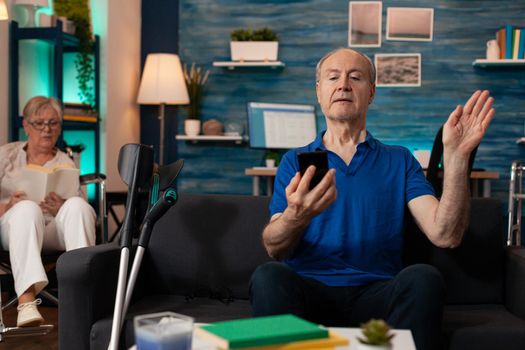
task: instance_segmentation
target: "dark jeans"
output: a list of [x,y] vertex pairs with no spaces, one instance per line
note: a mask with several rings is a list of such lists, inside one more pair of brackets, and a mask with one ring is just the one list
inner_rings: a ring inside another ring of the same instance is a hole
[[439,271],[432,266],[421,264],[408,266],[396,275],[392,280],[376,282],[366,286],[352,287],[331,287],[312,279],[302,277],[284,263],[270,262],[258,267],[252,276],[250,283],[250,293],[254,316],[258,316],[291,313],[308,320],[328,326],[356,327],[372,318],[382,318],[394,328],[411,330],[418,350],[441,349],[441,324],[445,289],[443,280]]

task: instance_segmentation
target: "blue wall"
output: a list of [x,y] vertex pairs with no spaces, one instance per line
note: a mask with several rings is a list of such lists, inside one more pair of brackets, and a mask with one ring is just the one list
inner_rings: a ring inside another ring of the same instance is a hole
[[[456,105],[463,104],[475,89],[490,89],[495,99],[496,117],[478,151],[474,167],[500,171],[501,179],[493,183],[494,195],[506,201],[508,188],[509,168],[513,159],[525,159],[525,146],[516,145],[514,140],[524,135],[525,105],[525,70],[480,70],[472,67],[472,60],[485,57],[485,41],[495,38],[496,29],[507,23],[525,27],[525,1],[427,1],[396,1],[383,1],[383,47],[362,50],[371,57],[376,53],[422,53],[422,86],[418,88],[378,88],[377,95],[368,115],[368,129],[377,137],[387,143],[404,145],[412,149],[431,149],[434,135]],[[202,112],[202,119],[216,118],[224,122],[246,122],[246,103],[251,101],[316,104],[314,85],[314,66],[321,56],[331,49],[347,45],[348,1],[334,0],[298,1],[180,0],[179,53],[185,63],[195,62],[212,70]],[[263,151],[226,144],[193,144],[177,142],[179,156],[187,161],[179,185],[182,190],[195,192],[251,194],[251,178],[244,175],[244,168],[262,164]],[[229,33],[236,28],[269,26],[278,33],[280,40],[279,59],[287,65],[283,70],[259,69],[247,69],[230,71],[212,67],[212,62],[229,60]],[[430,42],[411,42],[385,41],[386,7],[434,7],[434,40]],[[182,133],[182,117],[178,131]],[[319,107],[316,111],[321,119]]]

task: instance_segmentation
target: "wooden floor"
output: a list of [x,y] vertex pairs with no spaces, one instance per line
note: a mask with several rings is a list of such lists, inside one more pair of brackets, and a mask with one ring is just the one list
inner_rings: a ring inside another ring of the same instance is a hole
[[[45,324],[51,324],[55,326],[49,334],[42,336],[9,337],[4,339],[4,341],[0,343],[0,350],[58,350],[58,307],[46,306],[40,306],[39,310],[45,320]],[[4,324],[7,327],[12,327],[16,326],[16,318],[17,316],[16,305],[3,312]]]

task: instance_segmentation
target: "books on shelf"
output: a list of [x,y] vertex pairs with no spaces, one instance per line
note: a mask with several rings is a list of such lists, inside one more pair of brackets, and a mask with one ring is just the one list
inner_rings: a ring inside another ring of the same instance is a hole
[[98,120],[98,115],[96,111],[89,105],[76,103],[65,103],[64,108],[64,120],[80,122],[96,123]]
[[505,57],[505,47],[506,29],[504,28],[500,28],[496,33],[496,39],[498,43],[499,51],[499,57],[500,59],[504,59]]
[[520,39],[521,30],[520,29],[516,29],[514,30],[513,39],[513,48],[512,59],[518,59],[518,54]]
[[496,37],[500,51],[500,59],[525,59],[525,35],[524,28],[516,28],[511,25],[507,24],[496,32]]
[[513,43],[513,29],[511,25],[507,24],[506,26],[505,49],[505,58],[508,59],[512,59]]
[[[222,349],[266,349],[264,347],[288,344],[295,342],[311,340],[325,340],[330,339],[328,329],[302,319],[296,316],[287,314],[283,315],[269,316],[219,322],[208,325],[201,326],[196,328],[195,333],[199,336],[212,342]],[[334,347],[330,345],[324,346],[320,345],[318,348]]]
[[521,28],[520,31],[520,38],[518,46],[518,59],[520,59],[525,58],[525,28]]
[[65,200],[79,194],[79,170],[66,164],[57,166],[53,168],[47,168],[31,164],[20,169],[17,184],[17,191],[22,191],[26,193],[28,199],[38,203],[42,201],[49,192],[54,192]]

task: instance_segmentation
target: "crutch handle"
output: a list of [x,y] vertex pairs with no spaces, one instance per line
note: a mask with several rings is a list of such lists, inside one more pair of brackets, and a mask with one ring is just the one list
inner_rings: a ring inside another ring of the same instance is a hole
[[146,215],[144,221],[142,231],[138,242],[139,246],[146,247],[148,244],[153,226],[176,202],[178,198],[177,193],[173,188],[169,188],[162,194],[164,195],[160,198]]

